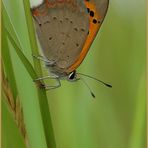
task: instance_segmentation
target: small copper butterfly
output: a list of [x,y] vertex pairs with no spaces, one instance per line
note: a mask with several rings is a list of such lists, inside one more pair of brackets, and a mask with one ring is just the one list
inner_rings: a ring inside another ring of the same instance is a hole
[[[55,88],[60,86],[60,81],[58,80],[66,78],[70,81],[79,80],[78,75],[82,75],[91,78],[95,79],[90,76],[78,73],[76,73],[76,68],[81,64],[85,57],[104,19],[108,8],[109,0],[44,0],[42,4],[32,9],[32,14],[34,18],[35,25],[37,34],[42,50],[44,57],[39,56],[36,58],[43,60],[50,71],[54,75],[49,77],[56,78],[59,82],[57,86],[50,87],[50,89]],[[101,81],[104,85],[111,86],[107,84]],[[40,80],[48,77],[43,78],[39,78]]]

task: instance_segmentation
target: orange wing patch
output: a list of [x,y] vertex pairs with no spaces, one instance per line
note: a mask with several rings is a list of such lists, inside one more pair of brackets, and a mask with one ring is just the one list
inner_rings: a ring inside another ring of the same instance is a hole
[[73,71],[81,64],[85,57],[95,37],[100,27],[102,22],[101,21],[103,20],[104,16],[100,16],[97,11],[95,4],[93,2],[85,1],[85,4],[89,13],[90,17],[90,22],[89,33],[87,37],[86,41],[82,50],[78,58],[74,64],[69,67],[67,71],[68,73]]

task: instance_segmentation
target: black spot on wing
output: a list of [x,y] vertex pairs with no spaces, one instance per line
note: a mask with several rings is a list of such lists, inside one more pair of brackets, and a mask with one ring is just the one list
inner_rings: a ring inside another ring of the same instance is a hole
[[95,19],[93,19],[93,23],[96,24],[97,22],[97,20]]
[[91,15],[89,16],[94,17],[94,13],[91,9],[90,14]]
[[52,37],[49,37],[49,40],[52,40]]
[[87,10],[88,14],[90,11],[90,9],[88,7]]

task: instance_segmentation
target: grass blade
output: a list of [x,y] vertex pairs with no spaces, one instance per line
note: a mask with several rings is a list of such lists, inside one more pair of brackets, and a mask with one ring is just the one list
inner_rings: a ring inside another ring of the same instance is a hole
[[[48,102],[46,92],[44,89],[39,89],[38,87],[38,96],[42,118],[44,130],[45,136],[46,137],[47,147],[56,148],[55,140],[53,130],[51,119],[50,115]],[[39,53],[36,39],[34,27],[30,10],[30,5],[29,0],[23,0],[25,13],[26,19],[28,30],[29,36],[32,52],[33,55],[39,55]],[[39,76],[40,74],[41,76],[42,72],[40,62],[38,60],[34,59],[34,66],[35,70]]]
[[12,90],[14,101],[13,99],[14,103],[15,103],[17,95],[18,95],[16,82],[13,69],[12,64],[10,53],[8,45],[8,43],[5,30],[4,31],[3,21],[2,24],[2,35],[3,33],[2,42],[2,58],[5,69],[6,76],[8,80],[10,86]]
[[2,7],[3,5],[2,9],[4,22],[4,26],[7,33],[8,37],[12,44],[17,54],[24,65],[26,69],[32,78],[32,79],[36,79],[37,77],[37,75],[35,71],[34,70],[34,69],[29,61],[25,56],[22,51],[21,46],[21,45],[18,38],[14,28],[11,22],[10,17],[9,17],[5,7],[2,2]]
[[37,75],[33,68],[31,64],[25,56],[19,47],[14,40],[9,32],[7,30],[7,33],[8,37],[12,44],[17,54],[21,60],[28,72],[32,78],[33,80],[37,78]]

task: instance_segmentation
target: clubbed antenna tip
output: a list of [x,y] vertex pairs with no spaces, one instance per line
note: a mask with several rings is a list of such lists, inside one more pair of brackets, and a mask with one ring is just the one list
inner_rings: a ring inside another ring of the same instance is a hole
[[105,84],[106,86],[112,88],[112,85],[108,84]]
[[95,96],[93,92],[91,92],[92,97],[95,98]]

